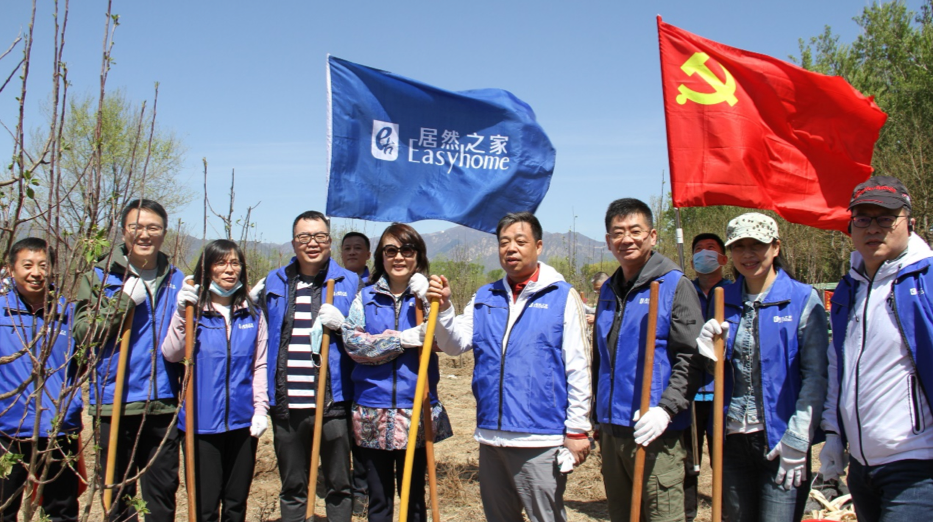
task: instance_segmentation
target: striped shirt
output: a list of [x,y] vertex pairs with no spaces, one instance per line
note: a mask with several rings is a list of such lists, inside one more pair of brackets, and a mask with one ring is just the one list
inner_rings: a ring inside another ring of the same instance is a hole
[[311,340],[311,330],[317,310],[313,310],[313,300],[315,289],[313,283],[299,278],[296,287],[294,309],[294,320],[288,348],[287,367],[287,392],[289,404],[289,408],[300,409],[314,408],[317,404],[315,399],[320,358],[319,352],[319,347],[312,347]]

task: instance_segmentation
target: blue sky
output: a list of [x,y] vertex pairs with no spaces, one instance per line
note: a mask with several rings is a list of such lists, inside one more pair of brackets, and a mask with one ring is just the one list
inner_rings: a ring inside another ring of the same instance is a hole
[[[655,16],[661,14],[666,22],[721,43],[781,58],[797,54],[797,39],[818,35],[827,24],[848,43],[859,34],[853,19],[867,3],[853,0],[787,0],[783,2],[622,1],[376,2],[351,1],[205,2],[166,0],[145,2],[116,0],[112,10],[120,16],[108,89],[122,88],[134,101],[152,100],[154,83],[159,82],[158,123],[175,132],[187,146],[185,166],[178,175],[198,196],[179,216],[200,235],[203,156],[209,161],[209,193],[213,202],[225,201],[231,169],[236,169],[238,213],[261,200],[252,216],[265,241],[288,242],[292,217],[306,209],[325,210],[326,53],[452,90],[492,87],[507,89],[531,105],[558,152],[550,190],[537,212],[546,231],[559,232],[571,229],[598,239],[604,234],[603,214],[608,203],[621,196],[648,200],[661,194],[662,172],[668,171]],[[95,92],[98,85],[106,1],[72,1],[65,54],[74,92]],[[43,123],[38,109],[47,96],[51,2],[40,0],[29,103],[32,127]],[[0,5],[0,53],[26,25],[31,1],[5,0]],[[15,126],[14,85],[0,93],[0,122]],[[430,220],[415,225],[421,232],[434,232],[454,225]],[[381,232],[385,224],[353,222],[372,236]],[[1,82],[14,64],[9,56],[0,63]],[[1,151],[10,151],[8,136],[0,139]],[[922,0],[909,0],[908,7],[917,11]]]

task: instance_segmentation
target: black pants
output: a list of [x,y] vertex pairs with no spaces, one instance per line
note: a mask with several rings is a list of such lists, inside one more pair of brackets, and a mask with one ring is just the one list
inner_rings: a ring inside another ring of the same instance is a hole
[[[369,497],[368,518],[369,522],[392,522],[394,514],[394,498],[397,492],[400,496],[406,450],[382,450],[359,448],[367,473],[367,481],[369,488]],[[408,522],[422,522],[426,520],[425,486],[427,461],[425,448],[417,448],[415,452],[409,498]]]
[[[274,446],[282,485],[280,496],[281,522],[305,522],[310,462],[315,409],[288,409],[289,416],[286,421],[273,415]],[[334,522],[350,522],[352,515],[352,498],[350,484],[350,445],[347,418],[343,417],[324,418],[320,451],[320,463],[326,492],[325,497],[327,520]]]
[[352,433],[350,438],[352,461],[352,477],[351,486],[353,497],[368,497],[367,475],[366,468],[361,456],[361,449],[355,444]]
[[[50,464],[45,479],[52,481],[44,485],[42,497],[41,508],[53,522],[70,522],[78,520],[78,475],[70,468],[62,465],[65,455],[77,455],[80,450],[77,441],[66,437],[57,437],[58,448],[52,452]],[[27,467],[32,457],[33,442],[12,440],[5,437],[0,437],[0,454],[13,453],[22,455],[22,462],[14,465],[8,475],[0,481],[0,505],[4,504],[9,498],[14,497],[9,507],[0,514],[1,522],[16,522],[22,503],[24,489],[27,495],[32,493],[31,485],[27,481],[28,474]],[[38,438],[36,445],[38,453],[37,462],[41,465],[33,472],[36,478],[41,477],[42,471],[41,463],[46,457],[45,451],[49,442],[49,438]]]
[[[694,470],[694,461],[691,430],[687,429],[683,431],[683,444],[686,449],[684,488],[685,512],[685,522],[692,522],[696,518],[698,507],[698,480],[700,472]],[[697,437],[697,446],[699,453],[697,457],[697,465],[702,462],[702,450],[704,439],[707,433],[708,422],[713,408],[713,401],[695,401]],[[712,438],[707,439],[709,455],[712,455]]]
[[[120,422],[114,482],[118,483],[137,474],[149,464],[147,471],[140,477],[142,497],[150,513],[145,516],[146,522],[173,522],[175,518],[175,497],[179,484],[179,436],[171,414],[145,415],[145,422],[142,415],[121,416]],[[130,482],[121,488],[115,488],[113,496],[112,515],[109,519],[113,521],[137,521],[136,510],[125,502],[125,497],[134,498],[137,490],[135,482]],[[101,474],[105,473],[106,468],[112,417],[101,416],[100,421],[100,443],[101,447],[99,459]],[[165,445],[159,449],[164,437]]]
[[195,460],[196,498],[199,521],[204,522],[242,522],[246,520],[247,499],[252,481],[258,440],[250,435],[249,427],[217,434],[195,435]]

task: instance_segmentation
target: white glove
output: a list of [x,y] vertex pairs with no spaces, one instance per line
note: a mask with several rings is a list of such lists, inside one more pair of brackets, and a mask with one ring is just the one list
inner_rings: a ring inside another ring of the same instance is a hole
[[177,295],[176,306],[177,309],[180,314],[184,314],[187,304],[197,305],[199,295],[200,285],[190,285],[186,283],[189,279],[193,280],[192,276],[185,278],[185,282],[182,286]]
[[263,290],[265,285],[265,277],[257,282],[252,288],[249,292],[249,297],[252,302],[258,304]]
[[133,275],[127,275],[123,285],[122,292],[128,296],[138,306],[142,304],[146,300],[148,296],[145,284],[141,279]]
[[640,418],[640,411],[636,411],[633,419],[636,423],[634,429],[634,437],[636,444],[647,446],[661,435],[667,428],[671,421],[669,414],[662,407],[656,406],[650,408],[643,418]]
[[330,304],[323,303],[320,308],[318,315],[321,322],[324,326],[333,331],[340,330],[345,320],[345,318],[338,308]]
[[429,287],[429,283],[426,277],[420,273],[414,273],[410,279],[409,284],[409,288],[412,294],[416,296],[419,300],[424,301]]
[[709,319],[703,326],[699,336],[696,340],[699,353],[703,356],[713,361],[717,361],[717,357],[715,353],[713,342],[714,336],[722,334],[724,337],[728,335],[729,327],[729,322],[718,323],[715,319]]
[[820,472],[826,481],[837,478],[842,474],[848,462],[848,454],[840,436],[835,434],[827,434],[825,443],[819,455],[819,459],[821,464]]
[[767,456],[768,461],[780,456],[779,468],[775,479],[775,483],[783,486],[784,490],[789,490],[793,487],[799,487],[803,479],[804,469],[806,462],[806,453],[786,445],[781,441]]
[[401,332],[399,337],[400,343],[403,348],[414,348],[423,346],[426,334],[426,323],[422,323],[422,325],[407,329]]
[[251,425],[250,430],[250,435],[256,438],[260,438],[265,431],[267,430],[268,426],[268,421],[266,415],[261,415],[257,414],[252,417]]

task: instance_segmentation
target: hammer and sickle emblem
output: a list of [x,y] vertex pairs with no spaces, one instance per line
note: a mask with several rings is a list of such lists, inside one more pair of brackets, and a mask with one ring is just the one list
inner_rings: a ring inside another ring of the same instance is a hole
[[725,82],[721,81],[707,66],[705,62],[709,59],[708,54],[701,52],[696,52],[680,68],[690,77],[695,73],[715,90],[711,93],[703,93],[694,91],[682,84],[677,87],[680,93],[676,98],[677,103],[683,105],[689,100],[699,104],[710,105],[726,102],[731,106],[735,105],[738,101],[735,95],[736,85],[734,77],[720,64],[725,76]]

